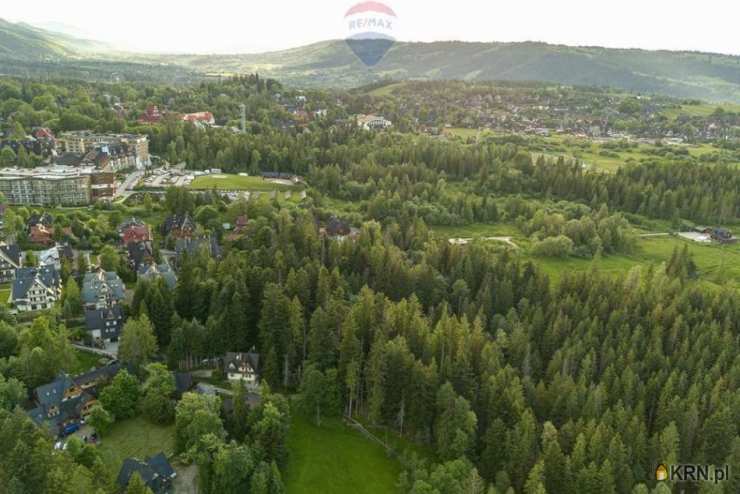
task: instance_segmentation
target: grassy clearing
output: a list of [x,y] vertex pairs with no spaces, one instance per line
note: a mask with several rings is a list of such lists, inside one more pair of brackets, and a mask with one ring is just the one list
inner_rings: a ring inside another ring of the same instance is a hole
[[4,285],[0,285],[0,305],[7,306],[9,305],[8,302],[10,296],[11,290],[11,285],[9,284],[2,284]]
[[613,273],[623,273],[637,265],[644,266],[657,265],[669,261],[675,247],[683,248],[686,244],[698,268],[700,281],[718,286],[726,284],[740,288],[740,245],[725,246],[701,244],[695,242],[674,237],[667,236],[642,238],[638,240],[636,252],[626,255],[622,254],[606,256],[597,261],[586,259],[571,258],[559,259],[532,257],[554,280],[559,280],[564,272],[584,271],[593,268],[600,272]]
[[470,238],[500,236],[510,236],[516,238],[524,238],[520,230],[514,224],[500,223],[495,224],[477,223],[461,226],[432,226],[431,230],[434,235],[444,238]]
[[339,419],[325,420],[320,428],[305,418],[300,416],[294,416],[287,442],[289,453],[289,461],[283,476],[287,494],[380,494],[397,492],[396,483],[401,470],[400,464],[387,456],[383,448],[344,425]]
[[91,352],[77,349],[74,349],[76,360],[73,366],[67,371],[72,375],[78,375],[86,372],[98,366],[101,360],[101,356]]
[[372,96],[378,97],[382,97],[392,95],[393,91],[404,86],[406,84],[403,82],[396,82],[398,83],[393,83],[371,90],[368,94]]
[[721,107],[727,111],[736,112],[740,112],[740,105],[732,103],[713,104],[711,103],[704,103],[696,105],[681,105],[680,108],[673,108],[667,109],[662,112],[663,115],[670,119],[675,119],[681,115],[704,117],[708,116],[715,112],[718,107]]
[[281,191],[293,190],[297,188],[292,185],[271,182],[260,177],[252,176],[230,175],[224,174],[222,175],[212,175],[196,177],[194,181],[190,184],[189,188],[199,190],[213,189],[259,191],[259,192],[276,190]]
[[142,459],[163,451],[168,457],[174,452],[174,425],[166,426],[155,425],[142,418],[133,418],[114,424],[109,434],[102,438],[99,449],[104,463],[113,476],[117,475],[124,460],[129,457],[134,457]]
[[480,132],[478,129],[466,128],[443,128],[443,134],[453,136],[460,137],[464,140],[467,140],[469,138],[477,138]]

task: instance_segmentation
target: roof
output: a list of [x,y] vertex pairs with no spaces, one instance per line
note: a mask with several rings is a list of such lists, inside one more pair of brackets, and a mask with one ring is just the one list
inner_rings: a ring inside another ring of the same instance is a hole
[[175,244],[175,251],[178,256],[180,256],[186,253],[189,255],[194,255],[202,248],[206,250],[210,256],[217,258],[221,256],[221,249],[216,240],[215,237],[207,236],[196,239],[188,238],[178,239]]
[[164,454],[161,452],[149,458],[147,462],[152,469],[161,477],[171,478],[175,476],[175,472],[171,465]]
[[48,290],[58,289],[61,281],[59,274],[53,265],[45,265],[37,268],[25,267],[16,270],[16,278],[13,283],[12,290],[12,300],[24,299],[31,288],[34,284],[38,283]]
[[60,404],[66,390],[74,386],[74,383],[68,375],[63,373],[58,375],[56,379],[50,383],[39,386],[34,390],[37,400],[42,407],[47,407]]
[[137,471],[144,482],[148,485],[154,480],[155,472],[148,464],[140,460],[133,458],[126,458],[123,463],[117,479],[117,484],[123,487],[127,487],[131,477]]
[[106,380],[111,379],[123,368],[121,364],[117,362],[97,368],[85,373],[74,377],[73,380],[76,385],[81,386],[85,386],[96,383],[102,380]]
[[197,121],[209,123],[215,123],[214,115],[209,111],[203,111],[205,112],[200,112],[185,114],[181,117],[183,121],[193,122]]
[[[123,322],[123,313],[120,305],[113,305],[113,307],[101,309],[85,309],[85,323],[88,331],[92,331],[97,330],[101,331],[101,337],[106,338],[115,338],[119,336]],[[110,321],[111,325],[107,325]]]
[[224,364],[225,368],[233,365],[238,367],[240,363],[244,362],[248,363],[255,372],[257,372],[259,368],[259,361],[260,357],[258,353],[254,352],[227,352],[224,360]]
[[[246,392],[244,395],[244,401],[248,408],[251,409],[255,408],[261,404],[262,400],[261,396],[257,393],[251,392]],[[233,396],[224,396],[222,404],[223,410],[227,413],[231,413],[234,407]]]
[[145,483],[155,492],[159,492],[163,482],[176,476],[177,475],[164,454],[161,452],[144,461],[134,458],[129,458],[125,459],[122,466],[116,481],[119,486],[126,487],[128,484],[132,475],[137,472]]
[[60,260],[60,253],[57,247],[55,246],[45,250],[38,252],[39,265],[55,264],[53,265],[59,264]]
[[126,244],[133,242],[144,241],[151,240],[151,236],[149,228],[147,225],[128,225],[121,230],[119,234],[123,243]]
[[175,372],[175,381],[176,391],[178,395],[182,395],[184,393],[190,390],[193,386],[193,375],[189,372]]
[[81,293],[82,299],[85,304],[96,304],[100,299],[109,298],[115,301],[122,301],[125,297],[125,286],[116,272],[99,271],[91,273],[86,273],[83,280],[83,285]]
[[152,280],[159,277],[163,279],[168,288],[173,289],[175,288],[177,282],[177,278],[171,267],[165,262],[158,264],[153,263],[147,264],[140,264],[137,270],[137,274],[141,279]]
[[138,242],[129,242],[126,247],[127,248],[128,258],[134,270],[138,271],[140,267],[144,262],[153,257],[153,250],[150,242],[146,241],[140,241]]
[[191,216],[187,213],[183,215],[172,215],[166,218],[162,226],[162,234],[167,235],[174,230],[186,230],[195,231],[195,223]]
[[32,226],[36,225],[41,224],[47,227],[51,226],[53,222],[53,217],[48,213],[45,212],[41,214],[35,213],[30,216],[27,222],[27,226]]
[[17,244],[4,244],[0,246],[0,256],[6,258],[9,262],[17,267],[20,267],[20,263],[21,251]]
[[117,230],[120,233],[126,229],[133,226],[143,226],[146,224],[141,220],[133,216],[128,218],[120,223]]

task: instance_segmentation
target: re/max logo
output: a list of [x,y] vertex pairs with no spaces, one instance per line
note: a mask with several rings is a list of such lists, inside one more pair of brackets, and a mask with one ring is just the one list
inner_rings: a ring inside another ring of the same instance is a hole
[[[671,464],[667,470],[668,476],[656,474],[658,480],[667,480],[675,482],[710,482],[717,483],[725,481],[730,478],[730,474],[729,465],[720,466],[690,464]],[[665,473],[665,466],[661,465],[663,469]],[[661,470],[659,465],[658,472]]]
[[362,18],[349,21],[349,30],[366,29],[381,28],[379,29],[393,30],[392,21],[389,19],[377,18],[371,17],[369,18]]

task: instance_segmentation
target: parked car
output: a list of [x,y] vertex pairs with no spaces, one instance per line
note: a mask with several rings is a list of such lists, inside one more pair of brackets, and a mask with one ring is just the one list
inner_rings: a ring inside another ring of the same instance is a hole
[[63,436],[67,436],[76,432],[80,429],[80,425],[77,423],[72,423],[67,425],[66,425],[63,430]]

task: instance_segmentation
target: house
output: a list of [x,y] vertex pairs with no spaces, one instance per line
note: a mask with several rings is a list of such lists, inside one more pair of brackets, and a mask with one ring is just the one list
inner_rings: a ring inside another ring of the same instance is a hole
[[350,225],[346,222],[340,219],[335,216],[332,216],[327,223],[325,230],[326,234],[331,237],[344,236],[349,235],[351,231]]
[[96,401],[92,395],[82,390],[69,375],[62,373],[52,382],[38,387],[34,390],[35,407],[27,412],[28,416],[39,425],[47,427],[54,436],[62,436],[69,425],[77,424],[81,418],[86,416]]
[[101,309],[111,307],[120,303],[125,299],[125,286],[117,273],[99,270],[96,272],[91,272],[84,275],[81,293],[82,301],[86,308],[95,309]]
[[139,117],[138,122],[144,124],[158,123],[162,120],[163,114],[160,110],[157,105],[149,104],[144,113]]
[[733,243],[737,242],[737,239],[733,237],[732,233],[728,230],[723,228],[710,228],[712,227],[703,229],[703,233],[707,234],[711,240],[719,243],[726,244]]
[[33,391],[34,407],[26,413],[39,425],[47,427],[54,436],[62,436],[68,426],[77,424],[89,414],[90,410],[97,402],[98,386],[111,380],[122,368],[121,364],[114,363],[90,371],[73,378],[64,373],[60,373],[52,382],[38,387]]
[[158,277],[163,279],[168,288],[173,289],[175,288],[177,282],[177,278],[171,267],[165,262],[158,264],[152,262],[147,264],[142,264],[138,267],[137,272],[138,278],[150,281],[155,281]]
[[49,266],[54,266],[57,270],[61,270],[61,254],[57,246],[55,246],[45,250],[41,251],[37,253],[38,258],[38,262],[40,266],[51,265]]
[[15,271],[21,267],[21,251],[17,244],[8,244],[4,243],[0,245],[0,283],[5,283],[11,281],[15,275]]
[[112,305],[114,306],[103,308],[85,308],[85,322],[87,330],[95,342],[113,342],[118,341],[123,327],[123,312],[120,305]]
[[392,122],[388,120],[381,116],[371,115],[359,115],[356,117],[357,125],[364,130],[379,130],[386,129],[392,126]]
[[[262,403],[262,399],[261,395],[255,392],[247,391],[244,395],[244,402],[248,409],[253,409],[257,407]],[[231,415],[234,410],[234,402],[233,395],[223,395],[222,398],[222,409],[225,415]]]
[[194,385],[193,375],[189,372],[174,372],[175,382],[175,390],[177,398],[180,399],[184,394],[192,389]]
[[50,309],[54,305],[61,295],[61,278],[58,271],[52,266],[41,266],[37,268],[21,268],[16,270],[9,301],[18,312],[25,312]]
[[203,124],[211,125],[215,125],[215,119],[213,114],[209,111],[205,111],[203,112],[199,112],[186,114],[182,115],[181,120],[192,123],[199,122]]
[[26,223],[26,228],[29,233],[32,226],[41,225],[47,228],[52,227],[53,223],[53,217],[48,213],[45,212],[40,214],[36,213],[30,215]]
[[126,246],[130,243],[135,242],[148,242],[152,241],[151,231],[148,225],[141,221],[135,218],[132,218],[119,225],[118,229],[119,237],[121,241],[121,245]]
[[53,235],[54,233],[54,227],[47,227],[41,224],[30,226],[29,237],[30,242],[41,245],[50,245],[54,243]]
[[221,258],[221,248],[218,244],[216,238],[211,236],[205,236],[198,238],[181,238],[176,241],[175,246],[176,260],[178,265],[184,255],[192,256],[197,254],[198,252],[205,251],[210,257],[217,258]]
[[246,232],[248,224],[248,219],[246,215],[241,215],[236,218],[233,230],[225,237],[229,241],[235,241],[242,237]]
[[176,238],[191,238],[195,231],[196,227],[195,221],[193,219],[188,213],[181,215],[173,215],[168,217],[163,224],[161,230],[162,235],[165,236],[171,235]]
[[137,473],[141,478],[149,489],[155,494],[161,494],[169,491],[176,473],[164,454],[161,452],[143,461],[135,458],[129,458],[125,459],[117,478],[117,484],[122,489],[126,489],[133,474]]
[[126,246],[129,267],[134,271],[138,272],[141,266],[145,266],[153,262],[154,256],[151,242],[147,241],[142,241],[138,242],[129,242]]
[[258,388],[259,354],[252,351],[247,353],[239,352],[228,352],[223,361],[224,371],[229,381],[243,381],[246,385],[248,389],[253,390]]

